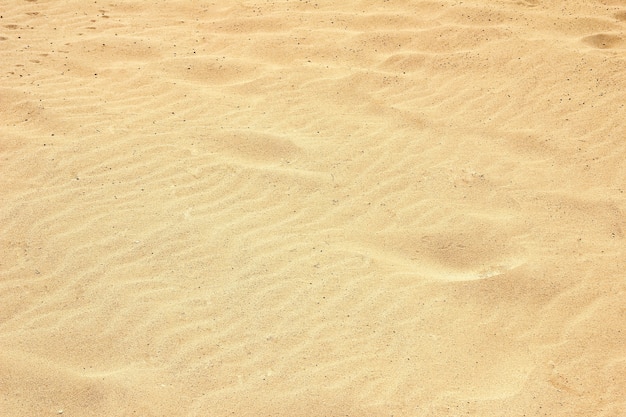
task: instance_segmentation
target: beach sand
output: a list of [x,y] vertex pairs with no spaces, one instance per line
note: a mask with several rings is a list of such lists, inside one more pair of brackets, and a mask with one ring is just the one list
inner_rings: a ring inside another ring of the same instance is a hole
[[0,12],[0,413],[4,416],[552,416],[625,416],[626,407],[626,4],[620,0],[564,1],[231,1],[28,1],[7,1]]

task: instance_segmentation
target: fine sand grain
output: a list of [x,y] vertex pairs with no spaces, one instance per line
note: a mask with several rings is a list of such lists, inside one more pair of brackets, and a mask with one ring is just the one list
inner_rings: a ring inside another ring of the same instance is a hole
[[312,1],[14,1],[5,1],[0,10],[0,411],[3,416],[464,416],[626,416],[626,4],[623,0]]

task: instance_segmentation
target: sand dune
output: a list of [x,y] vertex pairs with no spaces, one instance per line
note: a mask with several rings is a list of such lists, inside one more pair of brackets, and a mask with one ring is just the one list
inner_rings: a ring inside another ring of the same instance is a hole
[[378,1],[96,2],[9,1],[1,10],[0,154],[0,414],[10,416],[229,416],[626,416],[626,239],[626,123],[626,4],[622,1]]

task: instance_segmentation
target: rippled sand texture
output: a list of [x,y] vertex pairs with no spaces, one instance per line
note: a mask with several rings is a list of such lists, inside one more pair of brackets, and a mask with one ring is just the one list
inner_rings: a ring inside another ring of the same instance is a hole
[[132,416],[626,416],[626,12],[624,1],[331,1],[103,2],[29,0],[6,2],[0,13],[0,149],[0,406],[6,416]]

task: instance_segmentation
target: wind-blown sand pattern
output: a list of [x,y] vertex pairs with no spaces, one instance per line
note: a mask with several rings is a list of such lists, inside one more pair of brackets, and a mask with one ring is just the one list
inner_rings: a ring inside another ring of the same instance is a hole
[[102,2],[29,0],[5,2],[0,11],[0,197],[0,414],[8,416],[552,416],[626,416],[626,40],[626,3],[620,0],[539,1],[232,1]]

